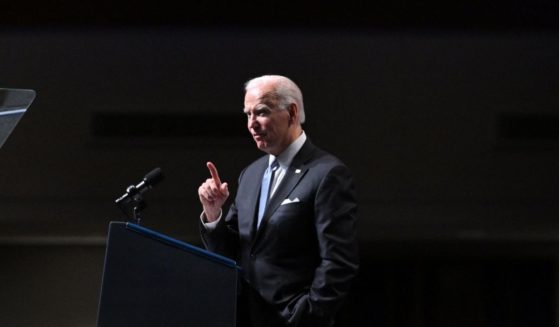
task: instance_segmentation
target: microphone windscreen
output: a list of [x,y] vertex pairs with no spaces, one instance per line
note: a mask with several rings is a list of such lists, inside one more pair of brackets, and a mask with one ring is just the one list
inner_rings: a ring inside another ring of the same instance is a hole
[[157,167],[144,176],[144,180],[145,184],[152,186],[155,185],[164,179],[164,176],[162,171],[161,168]]

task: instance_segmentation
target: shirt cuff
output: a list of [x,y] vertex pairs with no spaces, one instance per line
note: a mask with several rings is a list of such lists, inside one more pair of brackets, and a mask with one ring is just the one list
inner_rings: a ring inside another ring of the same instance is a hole
[[205,228],[205,229],[210,231],[215,229],[220,220],[222,216],[222,210],[220,210],[219,217],[218,215],[217,219],[211,222],[207,222],[207,220],[204,212],[201,213],[200,218],[202,223]]

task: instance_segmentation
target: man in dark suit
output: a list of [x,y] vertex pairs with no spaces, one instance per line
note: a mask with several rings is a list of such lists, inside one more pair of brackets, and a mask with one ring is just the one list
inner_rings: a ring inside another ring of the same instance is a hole
[[[222,183],[215,166],[209,161],[210,178],[200,186],[198,192],[203,208],[201,228],[202,238],[207,249],[237,259],[242,267],[243,285],[239,327],[312,326],[332,326],[357,272],[359,263],[356,234],[356,205],[352,173],[339,159],[313,145],[304,132],[301,125],[305,119],[302,93],[296,84],[285,76],[267,75],[249,80],[245,86],[244,112],[247,116],[247,126],[258,148],[268,154],[252,163],[241,172],[236,196],[226,216],[222,217],[222,207],[229,196],[228,183]],[[261,186],[264,175],[269,176],[270,185]]]

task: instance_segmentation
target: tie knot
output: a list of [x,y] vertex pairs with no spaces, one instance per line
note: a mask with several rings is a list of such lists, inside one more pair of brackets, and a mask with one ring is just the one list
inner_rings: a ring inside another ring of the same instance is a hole
[[269,167],[272,172],[273,172],[279,167],[279,163],[277,159],[274,159],[274,160],[270,165]]

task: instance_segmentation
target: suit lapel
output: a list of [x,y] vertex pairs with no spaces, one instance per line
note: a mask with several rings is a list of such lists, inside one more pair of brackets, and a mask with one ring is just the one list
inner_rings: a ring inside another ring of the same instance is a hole
[[248,185],[255,185],[248,190],[247,198],[249,211],[248,214],[248,220],[247,218],[248,225],[243,227],[249,230],[250,234],[250,239],[254,241],[255,234],[255,230],[258,208],[259,203],[258,200],[260,196],[260,187],[262,180],[263,176],[268,164],[267,155],[265,160],[263,160],[260,168],[258,168],[259,173],[253,176],[254,180],[249,181]]
[[[299,183],[306,174],[309,168],[305,165],[311,158],[312,153],[315,148],[309,140],[307,140],[304,145],[294,158],[291,164],[288,168],[284,177],[273,196],[271,197],[264,213],[260,227],[254,234],[253,245],[257,243],[264,231],[270,218],[281,204]],[[253,221],[257,215],[253,213]],[[259,201],[256,201],[255,208],[257,207]],[[256,228],[254,226],[253,232]]]
[[307,172],[308,168],[298,167],[289,167],[283,180],[274,194],[267,205],[266,210],[264,214],[263,221],[267,222],[269,218],[276,210],[281,204],[283,200],[287,198],[288,196]]

